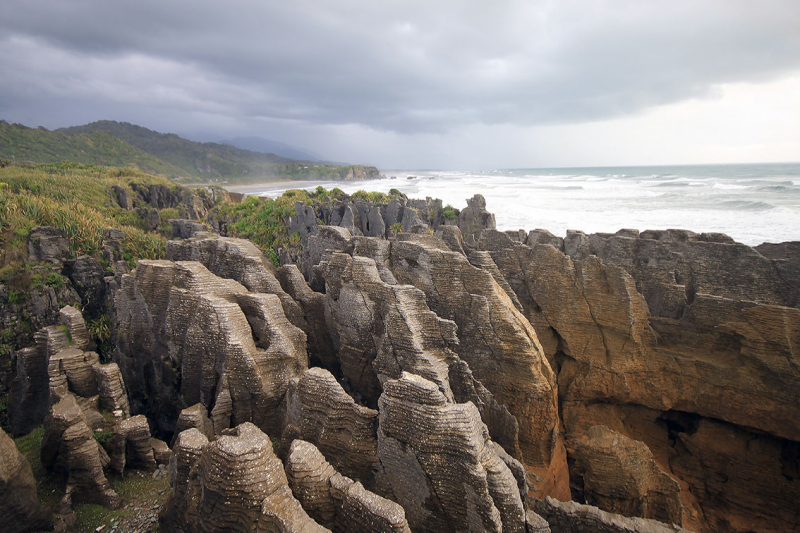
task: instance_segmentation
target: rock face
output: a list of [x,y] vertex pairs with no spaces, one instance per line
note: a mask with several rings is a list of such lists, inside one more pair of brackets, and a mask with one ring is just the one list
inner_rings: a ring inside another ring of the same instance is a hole
[[327,531],[311,519],[292,495],[281,463],[274,454],[269,437],[252,424],[244,423],[237,427],[226,431],[210,444],[196,429],[187,430],[179,436],[175,452],[173,494],[162,517],[162,524],[168,532],[180,530],[209,532],[218,531],[251,532],[302,532],[307,533]]
[[403,508],[396,503],[381,497],[367,490],[359,483],[337,473],[314,445],[298,439],[292,443],[286,462],[286,473],[292,492],[313,519],[334,531],[397,533],[405,532],[410,533]]
[[45,432],[41,452],[42,463],[50,470],[56,470],[64,472],[67,478],[65,494],[62,500],[62,509],[70,509],[73,502],[84,502],[97,503],[113,509],[118,507],[120,502],[119,496],[112,490],[103,472],[104,463],[108,463],[108,457],[102,447],[94,438],[81,409],[73,395],[67,393],[53,408],[45,423]]
[[165,433],[172,434],[181,409],[199,402],[209,410],[215,433],[244,421],[251,421],[260,427],[280,434],[282,427],[282,402],[290,381],[298,377],[308,366],[304,333],[288,322],[277,295],[249,293],[240,283],[216,277],[198,262],[140,261],[134,275],[123,275],[121,288],[116,298],[120,331],[114,357],[120,368],[132,399],[131,411],[146,414]]
[[[799,436],[795,426],[784,423],[799,416],[800,373],[793,362],[800,333],[800,310],[793,306],[795,290],[782,277],[787,271],[786,247],[769,249],[779,259],[770,259],[721,235],[695,235],[687,231],[637,232],[625,230],[613,235],[589,235],[569,231],[560,252],[550,238],[538,232],[524,246],[497,232],[483,231],[477,246],[488,251],[517,296],[549,359],[557,369],[563,418],[571,451],[587,450],[578,445],[593,425],[604,425],[647,446],[659,468],[678,482],[683,521],[672,511],[666,512],[674,521],[700,531],[757,529],[775,531],[797,528],[798,522],[774,506],[785,508],[799,489],[796,475],[776,475],[795,460]],[[733,424],[726,442],[698,436],[697,427],[716,427]],[[753,469],[754,455],[734,453],[746,442],[761,450],[787,449],[779,460],[774,452],[760,454],[760,467]],[[657,496],[663,509],[676,509],[672,490]],[[593,501],[610,510],[621,509],[618,505],[602,498]],[[745,486],[761,486],[766,491],[744,496]],[[753,508],[771,509],[755,524]],[[574,487],[583,489],[581,476],[572,471]],[[710,489],[707,478],[729,480]],[[752,476],[747,483],[740,475],[748,470]]]
[[38,331],[33,335],[37,346],[24,348],[17,353],[18,372],[11,388],[11,423],[13,435],[25,435],[44,420],[50,406],[49,377],[49,358],[70,344],[66,331],[56,326],[49,326]]
[[378,466],[377,449],[377,432],[378,412],[360,405],[347,395],[331,373],[321,368],[312,368],[303,373],[289,402],[288,419],[289,425],[281,441],[289,442],[293,437],[314,443],[338,471],[363,483],[369,487],[373,487]]
[[[381,390],[381,382],[388,378],[398,378],[403,370],[417,374],[436,382],[451,401],[475,403],[494,438],[514,454],[519,454],[518,422],[474,376],[468,364],[455,354],[459,343],[454,322],[441,319],[428,308],[422,291],[410,285],[398,285],[388,266],[390,245],[386,242],[360,238],[355,246],[354,257],[344,254],[334,254],[316,269],[325,279],[329,324],[345,381],[357,397],[369,405],[375,406]],[[368,254],[378,259],[359,257],[359,253]]]
[[167,258],[174,261],[198,261],[219,277],[236,280],[252,292],[273,294],[278,296],[284,309],[284,313],[290,322],[304,331],[309,331],[301,308],[283,289],[274,274],[275,270],[274,266],[254,244],[248,240],[231,238],[201,233],[194,238],[177,241],[167,241]]
[[408,240],[392,243],[390,256],[392,271],[398,282],[412,284],[424,293],[430,309],[442,318],[452,320],[457,326],[459,343],[453,348],[456,354],[468,364],[474,376],[519,423],[519,446],[524,464],[538,471],[552,485],[554,472],[565,470],[563,447],[558,437],[558,412],[555,376],[541,348],[536,333],[489,271],[474,267],[463,255]]
[[582,486],[578,489],[587,503],[618,514],[655,519],[669,524],[682,522],[683,508],[679,497],[680,485],[657,465],[651,452],[644,443],[630,439],[604,426],[594,426],[586,433],[586,439],[574,441],[570,454],[574,459],[573,476],[582,480]]
[[36,491],[36,485],[30,465],[27,460],[17,449],[13,440],[0,428],[0,530],[12,533],[20,533],[28,531],[48,530],[53,528],[53,521],[50,513],[40,504]]
[[563,503],[547,496],[544,500],[537,500],[534,506],[537,513],[546,519],[553,533],[690,533],[689,531],[677,526],[672,526],[653,520],[638,518],[630,518],[606,512],[592,506],[582,505],[572,501]]
[[450,403],[435,383],[413,374],[403,373],[400,379],[385,381],[379,404],[380,420],[378,450],[381,467],[379,485],[389,498],[403,505],[410,527],[416,531],[525,531],[525,514],[516,479],[491,446],[488,433],[473,403],[458,404]]
[[31,229],[29,239],[28,250],[29,262],[36,263],[42,261],[52,263],[62,262],[69,258],[70,254],[68,240],[64,231],[57,228],[46,226],[38,226]]

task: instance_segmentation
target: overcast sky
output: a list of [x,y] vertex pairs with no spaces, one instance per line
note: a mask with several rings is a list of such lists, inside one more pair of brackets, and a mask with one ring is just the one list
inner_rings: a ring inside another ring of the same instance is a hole
[[1,0],[0,5],[0,119],[54,128],[105,119],[125,121],[202,140],[254,135],[279,140],[332,159],[375,164],[384,168],[444,168],[457,169],[600,165],[800,161],[800,0],[607,1],[327,0],[186,0]]

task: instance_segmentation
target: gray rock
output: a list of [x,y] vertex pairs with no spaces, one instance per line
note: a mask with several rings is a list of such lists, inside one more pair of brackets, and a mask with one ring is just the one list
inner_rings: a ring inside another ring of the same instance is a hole
[[46,226],[36,226],[31,229],[28,242],[28,260],[33,263],[42,262],[55,263],[62,262],[70,257],[69,243],[66,234],[62,229]]

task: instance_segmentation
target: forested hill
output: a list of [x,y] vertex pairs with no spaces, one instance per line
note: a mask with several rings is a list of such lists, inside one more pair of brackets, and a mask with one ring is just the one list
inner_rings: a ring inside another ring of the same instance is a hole
[[43,128],[29,128],[20,124],[10,124],[0,120],[0,159],[6,159],[19,163],[53,163],[69,160],[77,163],[119,167],[135,167],[145,172],[162,175],[174,179],[187,174],[182,169],[147,153],[108,133],[102,131],[68,134],[50,131]]
[[362,179],[377,178],[380,174],[377,168],[359,165],[329,165],[286,158],[276,155],[240,149],[227,144],[193,142],[174,134],[160,133],[134,124],[109,121],[103,121],[51,131],[41,128],[32,128],[0,121],[0,157],[18,162],[47,163],[69,160],[81,163],[115,166],[127,166],[186,182],[230,183],[235,182],[253,182],[283,179]]

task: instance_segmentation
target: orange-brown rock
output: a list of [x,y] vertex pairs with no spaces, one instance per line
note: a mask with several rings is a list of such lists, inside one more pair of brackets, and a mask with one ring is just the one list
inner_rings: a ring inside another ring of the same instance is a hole
[[631,439],[604,426],[598,425],[590,427],[584,438],[571,440],[569,453],[574,463],[571,473],[577,490],[587,504],[595,505],[605,510],[627,516],[636,516],[681,525],[683,510],[679,496],[680,485],[657,465],[649,448],[642,442]]

